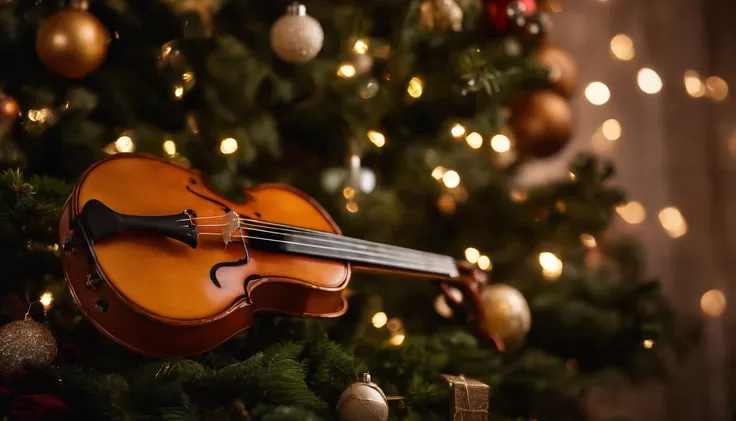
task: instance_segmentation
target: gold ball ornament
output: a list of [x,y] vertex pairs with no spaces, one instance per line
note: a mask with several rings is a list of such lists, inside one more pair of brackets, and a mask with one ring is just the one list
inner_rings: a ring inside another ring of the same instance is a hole
[[511,115],[509,123],[515,135],[517,151],[524,156],[530,156],[538,158],[548,157],[562,150],[568,143],[571,137],[573,128],[573,118],[572,111],[566,99],[559,94],[551,90],[543,90],[523,93],[516,97],[511,104]]
[[23,366],[27,364],[39,367],[49,365],[55,358],[57,354],[57,345],[52,333],[43,325],[27,317],[22,321],[15,321],[0,327],[0,374],[7,376],[22,370]]
[[84,77],[98,69],[106,57],[108,50],[109,33],[105,26],[93,15],[89,13],[82,7],[70,8],[58,12],[42,23],[38,31],[36,39],[36,49],[39,57],[46,67],[64,77],[71,79],[78,79]]
[[485,321],[487,331],[491,334],[500,349],[512,349],[521,345],[530,329],[531,325],[531,313],[527,302],[522,293],[515,288],[504,284],[495,284],[484,289],[480,295],[481,308]]
[[375,384],[371,382],[371,376],[367,373],[363,375],[362,381],[354,383],[347,388],[341,395],[339,399],[337,408],[339,421],[386,421],[389,415],[388,402],[387,398],[383,391]]
[[283,61],[294,64],[300,64],[308,62],[317,56],[323,45],[324,37],[323,29],[317,20],[306,14],[306,7],[301,4],[295,3],[287,8],[287,13],[278,19],[271,28],[270,35],[271,48]]
[[549,69],[549,78],[555,90],[566,97],[572,96],[575,92],[578,82],[578,68],[576,63],[570,53],[560,47],[545,45],[540,48],[536,54],[537,60],[543,65]]

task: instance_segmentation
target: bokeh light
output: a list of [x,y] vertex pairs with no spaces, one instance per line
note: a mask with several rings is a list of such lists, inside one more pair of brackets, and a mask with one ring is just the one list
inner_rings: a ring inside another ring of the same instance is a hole
[[238,142],[233,138],[226,138],[221,141],[220,148],[221,153],[226,154],[224,155],[232,154],[237,151],[238,147]]
[[543,252],[539,254],[539,263],[543,270],[543,276],[547,279],[551,280],[559,278],[561,276],[563,269],[563,262],[554,254],[550,252]]
[[483,138],[479,133],[475,132],[472,133],[471,133],[466,137],[466,141],[469,146],[474,149],[478,149],[482,146],[483,142]]
[[492,137],[491,142],[491,146],[493,150],[499,153],[504,153],[509,151],[511,147],[511,143],[509,138],[502,134],[497,134]]
[[638,71],[637,79],[639,87],[642,91],[648,94],[655,94],[661,91],[663,83],[659,75],[653,69],[647,68],[643,68]]
[[417,77],[413,77],[409,82],[407,88],[407,92],[411,97],[415,98],[419,98],[423,93],[423,84],[422,80]]
[[450,170],[445,173],[442,178],[444,185],[449,188],[453,188],[457,187],[460,183],[460,178],[459,174],[455,171],[454,170]]
[[611,96],[609,88],[605,84],[601,82],[592,82],[586,87],[585,92],[585,96],[591,104],[596,105],[602,105],[608,102]]
[[622,129],[620,123],[615,119],[609,119],[604,122],[601,127],[601,131],[604,137],[609,140],[613,141],[617,140],[621,137]]
[[118,138],[115,143],[115,148],[118,152],[125,153],[133,152],[135,148],[134,143],[131,137],[126,135],[123,135]]
[[375,146],[380,148],[384,146],[386,142],[386,140],[385,136],[381,133],[377,131],[373,130],[369,130],[367,133],[368,138]]
[[480,252],[476,248],[471,247],[467,248],[466,248],[465,252],[464,252],[466,260],[470,263],[474,264],[477,263],[480,256]]
[[633,200],[625,205],[619,206],[616,209],[616,211],[622,219],[626,222],[630,224],[640,224],[645,220],[646,216],[646,211],[642,204]]
[[668,235],[673,238],[678,238],[686,234],[687,230],[687,224],[684,218],[678,209],[674,207],[666,207],[659,212],[659,219],[660,223]]
[[722,315],[726,308],[726,298],[722,291],[715,289],[708,291],[701,297],[700,303],[702,311],[708,316],[713,317],[718,317]]
[[691,96],[697,98],[703,97],[706,93],[706,89],[705,85],[702,81],[700,76],[696,71],[690,70],[685,73],[684,77],[684,81],[686,92]]
[[453,137],[458,138],[462,137],[466,132],[466,131],[465,127],[458,123],[454,124],[450,130],[450,131]]
[[634,44],[631,38],[624,34],[618,34],[612,38],[610,44],[610,48],[612,53],[614,57],[620,60],[627,61],[633,59],[635,55],[635,51]]
[[174,141],[172,140],[166,140],[163,144],[162,146],[165,153],[171,156],[175,155],[176,153],[176,145]]
[[380,328],[384,327],[387,324],[388,318],[385,312],[377,312],[372,318],[372,324],[373,324],[375,328]]
[[352,64],[346,63],[344,64],[343,64],[338,68],[337,75],[343,78],[351,78],[355,76],[357,72],[355,67]]
[[721,78],[717,76],[711,76],[705,81],[706,91],[707,97],[715,102],[719,102],[724,101],[728,97],[729,89],[728,84]]
[[492,267],[492,263],[489,257],[485,255],[481,255],[478,259],[477,263],[479,268],[486,271],[490,270]]
[[353,47],[353,51],[358,54],[365,54],[367,51],[369,47],[368,42],[364,40],[360,39],[355,42],[355,43]]
[[48,310],[52,303],[54,298],[52,293],[48,291],[47,291],[43,293],[39,299],[39,301],[43,306],[45,310]]

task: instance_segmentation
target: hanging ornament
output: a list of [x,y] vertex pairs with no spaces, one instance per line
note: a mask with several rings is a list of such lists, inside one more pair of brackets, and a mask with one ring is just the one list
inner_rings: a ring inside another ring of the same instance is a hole
[[444,375],[440,376],[449,384],[451,389],[450,396],[451,400],[450,405],[450,419],[456,421],[488,421],[489,402],[490,386],[476,380],[462,376]]
[[491,334],[500,350],[516,348],[522,344],[531,326],[531,313],[527,302],[522,293],[515,288],[504,284],[496,284],[483,289],[480,296],[481,308],[485,321],[487,330]]
[[371,376],[366,373],[363,376],[362,381],[354,383],[347,388],[340,396],[337,407],[339,421],[386,421],[389,415],[388,400],[385,394],[376,384],[371,382]]
[[108,53],[108,43],[110,36],[104,25],[93,15],[87,12],[87,3],[83,0],[76,0],[72,6],[55,14],[41,24],[36,39],[36,48],[39,58],[48,68],[64,77],[72,79],[78,79],[88,75],[100,67]]
[[565,98],[552,90],[542,90],[523,93],[513,100],[511,104],[511,115],[509,122],[516,139],[516,149],[520,154],[539,158],[551,156],[564,148],[568,143],[572,134],[573,122],[572,111]]
[[0,327],[0,375],[7,376],[21,371],[25,364],[41,367],[48,365],[53,361],[57,353],[56,341],[51,333],[44,325],[36,322],[27,315],[23,321],[16,321]]
[[196,77],[193,68],[182,51],[177,40],[173,40],[163,45],[159,56],[158,67],[165,77],[170,81],[171,85],[170,91],[173,99],[178,100],[183,98],[196,84]]
[[298,64],[309,62],[318,54],[322,47],[324,39],[323,29],[317,20],[306,14],[306,7],[298,3],[294,3],[288,7],[286,14],[281,17],[273,24],[270,34],[270,42],[272,50],[283,60],[289,63]]
[[18,104],[13,97],[4,95],[0,91],[0,136],[4,135],[11,128],[13,123],[20,113],[20,109]]
[[420,25],[423,29],[431,31],[436,29],[441,30],[451,30],[457,32],[462,31],[463,21],[463,9],[457,4],[455,0],[423,0],[420,6]]
[[486,10],[489,16],[491,24],[496,30],[503,31],[511,31],[523,28],[527,25],[527,20],[535,14],[537,9],[535,0],[485,0],[486,4]]
[[573,95],[577,86],[578,80],[578,69],[575,61],[571,55],[565,50],[559,47],[554,46],[544,45],[536,52],[536,59],[543,65],[549,69],[549,78],[555,90],[564,96],[569,97]]

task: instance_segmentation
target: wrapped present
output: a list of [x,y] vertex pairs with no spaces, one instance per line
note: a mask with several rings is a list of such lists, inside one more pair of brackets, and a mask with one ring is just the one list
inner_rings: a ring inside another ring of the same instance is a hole
[[450,399],[451,397],[450,421],[488,421],[489,399],[490,387],[482,382],[462,376],[446,375],[441,375],[442,378],[449,383],[451,390]]

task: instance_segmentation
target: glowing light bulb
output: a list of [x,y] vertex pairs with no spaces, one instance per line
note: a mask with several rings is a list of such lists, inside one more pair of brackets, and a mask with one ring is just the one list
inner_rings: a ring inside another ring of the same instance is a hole
[[621,137],[622,129],[620,123],[615,119],[609,119],[604,122],[601,127],[601,131],[604,137],[609,140],[613,141],[617,140]]
[[460,178],[459,174],[455,171],[453,170],[449,170],[451,171],[448,171],[444,174],[442,179],[444,184],[447,188],[453,188],[457,187],[460,183]]
[[355,195],[355,190],[351,187],[345,187],[343,190],[343,196],[347,199],[352,199]]
[[51,292],[47,291],[43,293],[39,299],[39,302],[43,305],[44,309],[45,310],[49,310],[48,309],[51,305],[53,301],[53,296]]
[[134,143],[131,137],[126,135],[123,135],[118,138],[115,143],[115,148],[117,151],[122,153],[133,152],[134,148]]
[[375,328],[381,328],[385,326],[388,320],[386,313],[382,312],[377,312],[372,318],[372,324],[373,324]]
[[674,207],[666,207],[659,212],[659,219],[660,223],[670,238],[678,238],[686,234],[687,230],[687,224],[684,218],[678,209]]
[[591,235],[589,234],[581,234],[580,239],[584,246],[588,248],[593,248],[597,246],[597,242],[595,238]]
[[655,94],[661,91],[663,84],[661,79],[659,75],[653,70],[649,68],[643,68],[639,70],[637,77],[639,88],[644,92],[648,94]]
[[174,89],[174,96],[178,99],[182,98],[184,93],[184,87],[179,85],[176,85]]
[[620,34],[613,37],[610,43],[610,47],[611,51],[615,58],[621,60],[626,61],[630,60],[634,58],[635,54],[634,44],[630,37],[624,34]]
[[405,340],[406,336],[402,333],[397,333],[399,334],[392,335],[390,339],[389,338],[389,343],[394,346],[401,346]]
[[407,92],[411,97],[415,98],[419,98],[423,93],[423,84],[422,80],[417,77],[413,77],[410,81],[407,87]]
[[609,88],[605,84],[601,82],[592,82],[586,87],[585,91],[585,95],[589,102],[595,105],[602,105],[608,102],[611,96]]
[[451,129],[450,131],[452,136],[456,138],[459,138],[463,136],[466,132],[466,128],[458,123],[456,123]]
[[466,248],[465,252],[464,252],[466,260],[470,263],[474,264],[478,262],[480,256],[480,252],[476,248],[471,247],[467,248]]
[[717,76],[712,76],[707,79],[705,83],[706,91],[708,98],[716,102],[720,102],[725,100],[728,96],[729,91],[728,84],[721,78]]
[[645,208],[638,202],[634,201],[618,207],[617,206],[616,211],[622,219],[626,222],[630,224],[639,224],[643,222],[646,217],[646,213]]
[[706,86],[702,81],[698,73],[694,71],[690,70],[685,73],[684,80],[685,88],[688,94],[694,98],[698,98],[703,97],[706,93]]
[[543,252],[539,254],[539,263],[543,270],[543,276],[547,279],[553,280],[558,278],[561,276],[563,269],[563,263],[557,256],[552,253],[548,252]]
[[163,144],[162,146],[165,153],[171,156],[175,155],[176,153],[176,145],[174,141],[170,140],[166,140]]
[[385,136],[381,133],[377,131],[373,130],[369,130],[367,133],[368,138],[375,146],[380,148],[384,146],[386,142],[386,140]]
[[432,177],[438,180],[441,180],[444,176],[447,171],[445,167],[437,166],[432,172]]
[[466,137],[466,141],[469,146],[474,149],[478,149],[482,146],[483,142],[483,138],[480,134],[476,132],[472,132]]
[[490,270],[492,267],[492,263],[489,257],[485,255],[483,255],[479,257],[477,262],[478,266],[481,270]]
[[720,290],[714,289],[703,294],[700,301],[702,311],[708,316],[713,317],[718,317],[722,315],[726,308],[726,297]]
[[353,51],[358,54],[365,54],[367,51],[369,47],[368,42],[364,40],[360,39],[355,42],[355,43],[353,47]]
[[351,213],[356,213],[359,211],[359,207],[357,203],[353,201],[351,201],[346,204],[346,209]]
[[228,154],[232,154],[237,151],[238,147],[238,142],[233,138],[226,138],[221,141],[220,148],[221,153],[228,155]]
[[344,64],[343,64],[338,68],[337,75],[343,78],[351,78],[355,76],[357,72],[355,67],[352,64],[346,63]]
[[511,147],[511,143],[509,138],[502,134],[497,134],[492,137],[491,142],[491,148],[495,151],[499,153],[504,153],[509,151]]
[[646,339],[642,342],[642,346],[646,349],[651,349],[654,345],[654,341],[650,339]]

